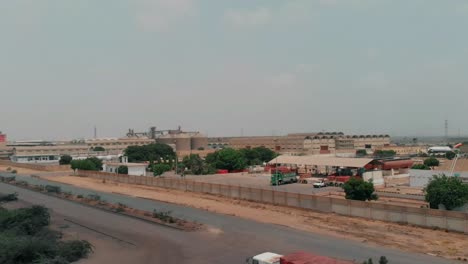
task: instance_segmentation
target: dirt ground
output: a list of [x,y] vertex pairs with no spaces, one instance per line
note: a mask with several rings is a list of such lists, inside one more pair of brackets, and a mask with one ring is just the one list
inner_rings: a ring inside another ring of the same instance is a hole
[[52,181],[66,183],[85,188],[100,191],[117,193],[189,206],[217,213],[236,216],[260,222],[286,226],[305,231],[316,233],[332,235],[338,237],[355,240],[371,244],[395,248],[406,251],[435,255],[451,259],[468,258],[468,236],[458,233],[435,230],[391,223],[343,216],[285,207],[231,199],[205,194],[200,194],[160,188],[110,182],[104,183],[97,179],[66,176],[60,177],[56,176],[42,177]]
[[388,187],[378,191],[394,192],[402,194],[415,194],[422,195],[424,194],[423,189],[424,188],[412,187],[406,187],[403,186],[399,187]]
[[40,171],[36,170],[21,168],[12,166],[0,165],[0,172],[8,172],[7,168],[11,168],[11,170],[16,170],[18,174],[29,174],[41,172],[45,172],[44,171]]

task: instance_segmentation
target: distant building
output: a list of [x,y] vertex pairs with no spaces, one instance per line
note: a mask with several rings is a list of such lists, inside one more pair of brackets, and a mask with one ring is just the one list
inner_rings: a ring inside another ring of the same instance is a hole
[[390,144],[390,137],[387,135],[346,135],[340,132],[325,133],[322,132],[318,133],[303,133],[289,134],[285,136],[267,136],[245,137],[226,137],[208,138],[208,147],[215,149],[230,147],[236,149],[261,147],[265,147],[280,153],[297,154],[327,154],[354,153],[360,149],[372,151]]
[[7,138],[6,134],[2,134],[1,130],[0,133],[0,148],[2,148],[6,147],[7,139]]
[[376,150],[391,150],[395,151],[396,155],[399,156],[403,156],[416,155],[424,153],[427,153],[427,147],[425,146],[402,146],[391,145],[387,146],[377,147]]
[[86,140],[84,144],[90,149],[97,147],[102,147],[107,151],[111,151],[123,153],[126,148],[130,146],[141,146],[150,144],[155,143],[154,139],[144,137],[140,138],[136,137],[134,138],[120,138],[98,139],[92,139]]
[[157,143],[167,144],[173,146],[176,151],[186,152],[187,151],[202,151],[208,149],[208,138],[204,135],[199,132],[185,132],[179,129],[177,130],[168,130],[167,133],[162,134],[157,137],[156,140]]

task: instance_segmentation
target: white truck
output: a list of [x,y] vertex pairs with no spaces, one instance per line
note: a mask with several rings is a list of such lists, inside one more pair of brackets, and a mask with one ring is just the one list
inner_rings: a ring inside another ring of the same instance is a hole
[[278,254],[269,252],[265,252],[265,253],[260,254],[247,259],[246,262],[246,263],[251,264],[280,264],[280,258],[283,256]]
[[315,182],[313,185],[314,188],[319,188],[326,187],[327,185],[325,181],[321,180],[322,181]]

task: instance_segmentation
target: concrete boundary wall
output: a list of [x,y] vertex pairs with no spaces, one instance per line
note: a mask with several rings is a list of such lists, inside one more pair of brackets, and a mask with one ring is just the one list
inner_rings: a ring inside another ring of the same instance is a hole
[[438,228],[468,234],[468,213],[401,206],[391,205],[372,202],[355,201],[315,195],[293,193],[278,191],[271,189],[265,189],[219,184],[204,183],[191,180],[181,179],[160,178],[141,176],[132,176],[109,173],[90,171],[77,171],[76,175],[79,176],[97,179],[102,179],[124,183],[136,184],[160,187],[200,193],[206,193],[225,197],[287,206],[304,209],[308,209],[317,211],[384,221],[400,223],[432,228]]

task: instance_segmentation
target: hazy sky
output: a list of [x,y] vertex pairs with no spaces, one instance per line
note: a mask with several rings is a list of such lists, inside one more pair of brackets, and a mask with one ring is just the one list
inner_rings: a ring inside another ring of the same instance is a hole
[[0,130],[9,134],[10,139],[67,139],[92,136],[94,124],[98,127],[99,136],[123,136],[129,127],[145,131],[151,124],[161,128],[174,128],[179,125],[188,130],[198,130],[211,136],[240,135],[242,127],[245,135],[267,135],[309,131],[334,130],[349,133],[387,133],[393,135],[444,135],[444,119],[449,119],[451,135],[468,134],[467,110],[468,82],[468,0],[263,0],[197,0],[0,0]]

